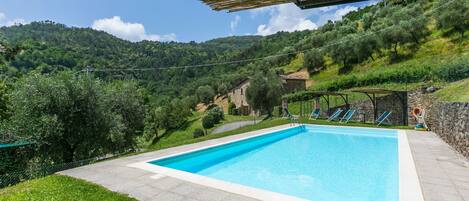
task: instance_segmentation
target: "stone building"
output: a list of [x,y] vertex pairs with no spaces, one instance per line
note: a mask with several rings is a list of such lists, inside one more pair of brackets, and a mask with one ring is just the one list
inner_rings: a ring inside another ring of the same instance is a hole
[[234,88],[233,87],[227,95],[232,103],[234,104],[240,113],[244,115],[248,115],[252,113],[251,109],[248,103],[247,102],[245,93],[247,88],[249,87],[250,83],[248,79],[245,79],[237,84]]
[[[253,112],[247,101],[245,93],[250,84],[249,79],[245,79],[240,82],[231,89],[227,95],[226,101],[230,100],[236,107],[240,113],[240,114],[245,115],[253,114]],[[306,90],[307,84],[308,79],[303,77],[296,73],[286,75],[280,75],[283,81],[283,87],[285,93],[289,93]],[[227,110],[224,112],[228,112]]]

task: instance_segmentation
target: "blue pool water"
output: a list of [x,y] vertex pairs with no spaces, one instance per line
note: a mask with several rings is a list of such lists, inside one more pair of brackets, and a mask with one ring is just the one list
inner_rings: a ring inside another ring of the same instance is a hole
[[151,162],[153,164],[197,174],[221,180],[316,201],[398,201],[398,161],[397,132],[392,130],[386,130],[342,127],[314,126],[302,126],[220,146]]

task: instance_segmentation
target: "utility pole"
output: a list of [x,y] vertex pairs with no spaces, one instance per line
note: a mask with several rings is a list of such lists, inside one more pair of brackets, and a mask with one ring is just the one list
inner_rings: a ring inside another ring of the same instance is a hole
[[89,76],[90,73],[94,71],[92,70],[94,70],[92,66],[88,65],[85,70],[87,75]]

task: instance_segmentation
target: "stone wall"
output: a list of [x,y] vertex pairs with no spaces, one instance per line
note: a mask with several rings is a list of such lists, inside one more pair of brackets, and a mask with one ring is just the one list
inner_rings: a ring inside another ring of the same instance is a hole
[[462,154],[467,157],[469,157],[469,103],[451,102],[440,102],[432,105],[429,112],[431,115],[427,119],[430,129],[438,135],[445,141]]
[[[469,103],[453,102],[442,102],[437,100],[428,89],[423,89],[410,92],[408,100],[409,106],[409,113],[411,113],[412,109],[416,107],[422,108],[426,111],[425,120],[430,130],[434,132],[455,149],[469,159]],[[409,125],[415,125],[416,121],[411,114],[409,117]]]

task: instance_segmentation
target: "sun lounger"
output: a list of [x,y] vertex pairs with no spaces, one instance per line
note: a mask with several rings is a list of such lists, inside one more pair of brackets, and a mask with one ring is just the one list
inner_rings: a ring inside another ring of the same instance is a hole
[[343,111],[342,109],[338,108],[328,119],[328,121],[332,121],[336,120]]
[[340,122],[343,123],[348,123],[355,113],[357,111],[354,109],[350,109],[350,111],[349,109],[341,119]]
[[389,124],[391,124],[388,118],[390,116],[392,112],[388,112],[387,111],[383,112],[376,120],[375,123],[379,126],[385,122],[385,121]]
[[309,117],[310,120],[315,120],[319,118],[320,114],[320,110],[321,109],[317,108],[315,109],[314,109],[310,115],[310,119]]

